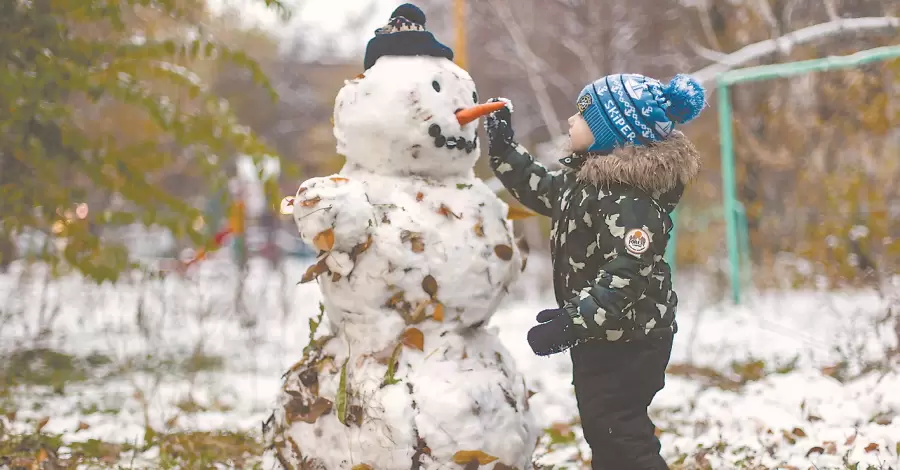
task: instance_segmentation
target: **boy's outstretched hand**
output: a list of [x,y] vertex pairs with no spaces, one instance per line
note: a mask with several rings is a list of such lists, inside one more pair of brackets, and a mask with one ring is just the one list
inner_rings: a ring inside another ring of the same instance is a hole
[[[511,122],[511,106],[507,101],[507,106],[490,114],[486,117],[484,126],[489,140],[489,155],[501,155],[514,145],[514,133]],[[490,98],[487,103],[505,101],[498,98]]]
[[527,338],[532,349],[537,355],[545,356],[564,351],[576,345],[584,339],[584,328],[575,325],[568,312],[562,308],[542,310],[537,316],[538,325],[533,327],[529,332]]

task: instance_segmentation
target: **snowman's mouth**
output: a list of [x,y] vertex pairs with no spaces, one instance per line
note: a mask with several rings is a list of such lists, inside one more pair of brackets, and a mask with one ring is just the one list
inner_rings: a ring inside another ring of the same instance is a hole
[[443,135],[441,127],[437,124],[432,124],[428,130],[429,136],[433,137],[435,147],[453,149],[463,151],[470,153],[474,151],[477,145],[477,133],[472,140],[470,140],[464,137],[456,136],[447,136]]

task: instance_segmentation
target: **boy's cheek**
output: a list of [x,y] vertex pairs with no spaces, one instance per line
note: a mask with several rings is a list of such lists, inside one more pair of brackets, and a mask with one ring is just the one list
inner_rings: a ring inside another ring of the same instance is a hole
[[569,150],[573,152],[582,152],[587,150],[593,142],[593,138],[589,132],[586,136],[581,128],[576,127],[570,134],[569,139]]

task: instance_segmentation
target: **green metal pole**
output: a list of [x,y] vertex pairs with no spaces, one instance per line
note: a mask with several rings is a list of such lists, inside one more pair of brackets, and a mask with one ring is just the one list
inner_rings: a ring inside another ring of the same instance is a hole
[[718,99],[720,134],[722,183],[723,183],[724,212],[726,227],[726,240],[728,252],[732,298],[735,304],[740,303],[740,262],[737,219],[737,211],[736,184],[732,129],[732,110],[728,84],[719,80],[718,85]]
[[752,263],[750,251],[748,222],[745,207],[738,200],[737,207],[738,235],[741,256],[742,270],[741,272],[742,286],[752,285]]

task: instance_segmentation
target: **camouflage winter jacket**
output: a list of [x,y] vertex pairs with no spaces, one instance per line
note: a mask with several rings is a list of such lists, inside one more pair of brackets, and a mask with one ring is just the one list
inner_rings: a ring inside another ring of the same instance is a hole
[[678,329],[675,320],[677,297],[672,287],[670,267],[663,258],[673,225],[670,215],[679,201],[685,186],[699,172],[700,160],[696,149],[682,133],[676,131],[667,140],[652,146],[622,148],[607,156],[574,154],[560,160],[569,169],[551,172],[535,161],[525,148],[515,144],[503,154],[490,156],[490,164],[495,174],[515,198],[532,210],[552,218],[551,246],[554,274],[554,289],[558,305],[567,310],[576,324],[586,328],[589,336],[610,341],[626,341],[672,334]]

